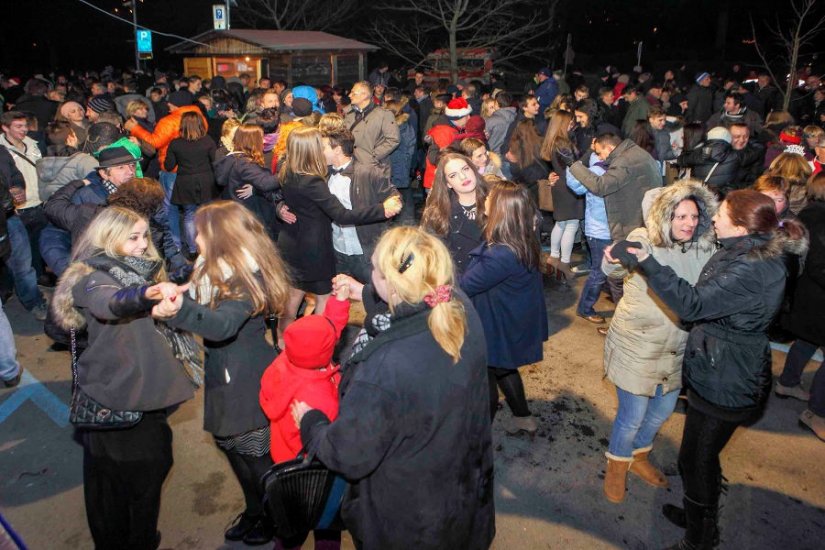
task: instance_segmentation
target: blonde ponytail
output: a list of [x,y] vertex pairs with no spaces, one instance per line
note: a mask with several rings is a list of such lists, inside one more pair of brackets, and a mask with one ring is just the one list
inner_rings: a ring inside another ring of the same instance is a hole
[[[439,239],[419,228],[413,227],[399,227],[387,231],[377,244],[375,254],[375,267],[380,270],[387,282],[388,291],[395,294],[402,302],[416,305],[426,301],[433,308],[428,319],[429,329],[439,346],[457,363],[460,359],[466,331],[466,314],[462,304],[451,291],[454,284],[453,262],[446,247]],[[445,296],[444,286],[450,289]],[[439,299],[433,299],[438,294]]]

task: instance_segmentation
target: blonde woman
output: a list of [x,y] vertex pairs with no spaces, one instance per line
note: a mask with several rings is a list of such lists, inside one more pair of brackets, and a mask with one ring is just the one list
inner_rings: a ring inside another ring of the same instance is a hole
[[796,216],[807,204],[807,197],[806,184],[811,175],[813,170],[810,164],[801,153],[787,152],[783,152],[774,159],[765,173],[767,175],[780,177],[784,179],[789,187],[789,209]]
[[279,174],[284,201],[289,210],[297,217],[297,222],[283,227],[278,238],[278,244],[285,260],[292,270],[294,286],[291,290],[286,311],[278,323],[279,344],[284,330],[294,319],[305,293],[317,294],[316,311],[323,311],[332,289],[331,280],[335,273],[335,258],[332,240],[332,222],[342,226],[364,224],[381,221],[397,214],[401,207],[400,201],[395,195],[381,204],[355,210],[346,209],[329,190],[326,180],[327,167],[322,147],[320,131],[315,128],[301,127],[293,130],[288,137],[286,155]]
[[345,369],[338,417],[331,423],[323,413],[299,402],[293,406],[293,415],[300,426],[304,445],[331,469],[344,475],[351,484],[342,506],[342,516],[358,548],[488,548],[494,535],[493,472],[484,335],[478,315],[465,295],[455,286],[453,264],[445,244],[420,228],[398,227],[385,233],[374,251],[372,283],[365,287],[347,276],[336,278],[335,285],[349,285],[352,298],[363,299],[369,318]]
[[157,548],[161,540],[157,528],[162,485],[172,465],[172,432],[167,421],[170,409],[192,397],[194,389],[173,349],[174,337],[157,326],[153,316],[162,316],[185,289],[167,282],[162,260],[152,243],[147,219],[129,209],[111,205],[97,215],[76,244],[71,264],[60,279],[52,304],[55,321],[66,331],[88,329],[88,344],[76,362],[77,388],[103,406],[115,411],[141,411],[143,417],[136,424],[115,429],[77,429],[84,451],[84,494],[87,519],[96,548]]
[[200,207],[195,215],[196,241],[200,255],[196,262],[189,294],[182,302],[180,310],[166,323],[202,335],[206,349],[204,412],[204,429],[212,434],[218,447],[225,453],[244,494],[245,508],[225,532],[227,541],[244,541],[247,545],[265,544],[273,538],[273,528],[262,506],[263,497],[260,479],[271,465],[269,422],[259,405],[260,379],[277,354],[265,340],[267,317],[281,314],[285,306],[289,285],[285,267],[265,229],[255,216],[240,204],[232,201],[218,201]]

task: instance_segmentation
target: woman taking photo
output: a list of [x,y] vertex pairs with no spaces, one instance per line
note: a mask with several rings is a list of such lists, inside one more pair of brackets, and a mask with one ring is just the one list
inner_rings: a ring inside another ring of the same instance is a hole
[[275,349],[264,340],[267,330],[265,320],[268,316],[281,314],[285,305],[289,285],[285,267],[265,229],[254,215],[237,203],[229,201],[217,201],[201,207],[195,215],[196,241],[200,253],[191,279],[189,296],[180,301],[180,310],[166,321],[169,325],[203,335],[206,350],[204,412],[204,429],[212,434],[218,447],[224,452],[243,491],[246,507],[225,534],[226,539],[253,545],[269,543],[273,536],[273,528],[264,511],[261,477],[271,466],[269,422],[259,405],[260,380],[266,369],[276,356]]
[[76,362],[76,389],[110,410],[142,413],[142,418],[134,425],[119,424],[106,429],[77,429],[84,451],[84,495],[87,518],[96,549],[155,550],[161,541],[157,529],[162,485],[172,465],[172,432],[166,420],[170,410],[193,396],[194,386],[173,350],[174,338],[166,331],[159,330],[152,316],[163,315],[171,302],[163,297],[182,299],[177,295],[185,289],[165,281],[163,262],[152,243],[147,220],[136,212],[112,205],[97,215],[75,246],[72,263],[60,279],[52,304],[55,321],[67,331],[88,330],[88,344]]
[[400,211],[401,203],[397,196],[390,197],[382,203],[356,210],[347,210],[330,191],[326,182],[327,167],[323,151],[320,132],[316,128],[302,127],[292,131],[288,137],[286,156],[279,175],[282,184],[284,200],[289,209],[297,218],[297,222],[284,227],[280,233],[278,243],[285,261],[290,266],[293,277],[294,287],[290,289],[288,303],[278,324],[279,342],[281,346],[283,332],[295,317],[306,292],[317,296],[316,311],[323,311],[332,289],[331,280],[335,273],[336,263],[332,239],[332,221],[341,226],[373,223],[392,217]]
[[[638,270],[625,270],[604,260],[601,271],[613,278],[624,277],[624,295],[618,303],[605,341],[604,364],[606,376],[616,387],[618,408],[612,429],[607,454],[607,471],[604,483],[604,492],[609,502],[620,503],[625,497],[626,478],[629,471],[650,485],[663,488],[669,486],[665,476],[648,461],[656,434],[675,408],[682,384],[682,363],[688,334],[673,311],[651,295],[645,276]],[[682,181],[666,188],[658,188],[648,192],[643,203],[646,226],[632,230],[627,239],[638,243],[661,264],[668,266],[678,275],[694,285],[703,267],[715,252],[715,236],[711,220],[717,209],[717,202],[713,193],[699,182]]]
[[498,406],[498,388],[502,390],[513,415],[512,421],[505,429],[511,433],[525,431],[531,434],[537,430],[537,425],[529,410],[522,381],[517,368],[543,360],[543,343],[548,337],[548,321],[540,266],[541,252],[536,231],[538,212],[528,192],[524,187],[510,181],[498,181],[492,185],[485,203],[487,219],[484,230],[484,242],[472,251],[469,265],[458,281],[460,286],[471,299],[481,319],[486,338],[491,420],[495,416]]
[[364,287],[345,275],[336,279],[336,284],[349,284],[352,298],[364,300],[368,316],[373,315],[374,294],[385,312],[374,317],[371,339],[366,332],[355,341],[362,343],[348,360],[341,383],[339,416],[332,424],[323,413],[298,402],[292,409],[306,448],[331,469],[351,481],[340,512],[357,548],[487,549],[495,533],[493,490],[493,465],[483,329],[479,318],[466,296],[454,287],[453,264],[446,248],[439,239],[418,228],[400,227],[386,231],[374,250],[372,284]]
[[562,274],[568,283],[576,276],[570,267],[571,256],[580,221],[584,218],[584,197],[575,194],[566,184],[566,165],[563,157],[578,158],[578,154],[569,134],[575,123],[575,118],[572,112],[560,110],[553,113],[541,149],[541,157],[550,162],[554,173],[559,176],[552,185],[551,191],[553,199],[553,217],[555,221],[551,234],[551,246],[550,255],[547,261],[548,265]]
[[738,426],[756,419],[763,411],[771,382],[771,353],[766,331],[781,302],[787,274],[782,258],[783,252],[802,253],[807,249],[806,230],[795,220],[778,221],[773,200],[753,190],[736,190],[728,194],[713,219],[721,249],[707,262],[695,285],[678,276],[671,267],[663,265],[645,249],[628,248],[628,253],[635,255],[651,289],[683,321],[693,324],[687,340],[683,370],[689,404],[679,456],[679,465],[684,487],[684,510],[666,505],[666,516],[686,526],[685,538],[673,548],[712,548],[718,540],[718,508],[722,479],[719,456]]
[[442,239],[445,243],[455,264],[457,274],[460,275],[468,265],[470,259],[469,252],[482,243],[482,227],[485,219],[484,210],[486,195],[486,184],[468,158],[458,153],[446,153],[439,159],[431,190],[427,198],[421,222],[421,227]]

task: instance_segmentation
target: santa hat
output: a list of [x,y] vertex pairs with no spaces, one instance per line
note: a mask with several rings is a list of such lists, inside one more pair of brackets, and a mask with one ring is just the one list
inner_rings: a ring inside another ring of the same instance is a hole
[[459,119],[471,114],[472,110],[465,99],[462,97],[451,99],[448,103],[444,114],[450,119]]

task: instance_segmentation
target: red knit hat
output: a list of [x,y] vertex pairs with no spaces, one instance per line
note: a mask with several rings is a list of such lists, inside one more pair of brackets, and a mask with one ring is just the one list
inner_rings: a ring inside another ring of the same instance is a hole
[[332,322],[323,315],[310,315],[301,318],[290,324],[284,332],[284,352],[291,363],[298,368],[313,369],[329,366],[337,340],[336,330]]
[[471,108],[463,97],[459,97],[449,101],[444,114],[451,119],[459,119],[472,113],[472,109]]

